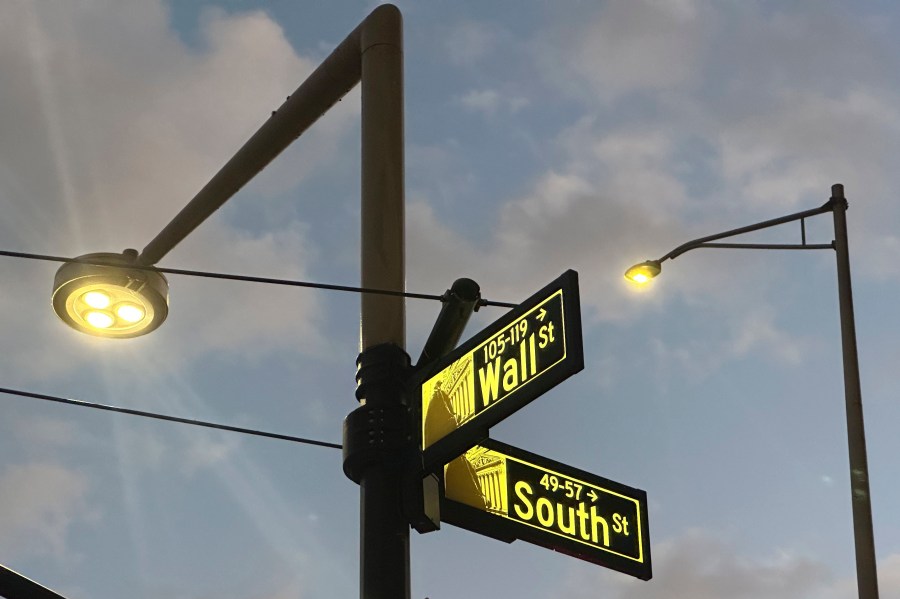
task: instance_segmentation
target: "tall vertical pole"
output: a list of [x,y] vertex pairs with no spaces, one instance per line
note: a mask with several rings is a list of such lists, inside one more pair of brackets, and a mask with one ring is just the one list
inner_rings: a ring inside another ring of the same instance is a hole
[[[361,278],[363,287],[404,291],[405,285],[404,144],[402,18],[398,9],[391,5],[381,5],[363,23],[361,34],[362,71],[361,84],[362,171],[361,234]],[[393,343],[403,348],[405,344],[405,300],[401,297],[363,294],[361,306],[361,350],[384,343]]]
[[858,589],[860,599],[878,599],[877,575],[866,446],[863,415],[850,270],[846,218],[847,203],[844,194],[843,184],[834,184],[832,188],[832,197],[840,315],[846,411],[848,438],[852,509],[855,545]]
[[[365,20],[361,32],[362,74],[362,123],[361,279],[363,287],[403,291],[405,287],[404,160],[402,19],[398,8],[382,4]],[[409,545],[409,525],[401,510],[402,467],[395,455],[388,455],[364,468],[360,482],[360,586],[362,599],[410,599]],[[363,294],[361,302],[361,352],[374,356],[388,356],[382,361],[379,357],[378,378],[387,384],[370,386],[365,401],[374,414],[390,414],[398,411],[403,401],[397,375],[409,361],[405,353],[405,298]],[[371,352],[372,348],[387,348],[387,352]]]
[[[209,182],[144,249],[137,261],[145,266],[156,263],[277,156],[361,80],[361,279],[363,288],[405,291],[404,139],[402,15],[395,5],[383,4],[374,9],[321,64]],[[344,469],[350,479],[360,483],[360,559],[361,598],[366,599],[410,599],[409,547],[409,523],[402,511],[403,470],[411,439],[404,428],[408,423],[403,387],[411,364],[405,349],[405,298],[362,294],[357,396],[363,404],[345,419],[344,444]]]

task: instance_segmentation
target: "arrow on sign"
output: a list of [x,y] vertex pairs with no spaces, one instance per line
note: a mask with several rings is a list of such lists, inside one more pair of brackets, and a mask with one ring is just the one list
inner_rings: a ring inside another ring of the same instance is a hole
[[598,498],[598,496],[596,492],[592,489],[591,489],[587,495],[591,498],[592,502],[596,502]]
[[547,313],[545,309],[541,308],[541,309],[537,317],[542,323]]

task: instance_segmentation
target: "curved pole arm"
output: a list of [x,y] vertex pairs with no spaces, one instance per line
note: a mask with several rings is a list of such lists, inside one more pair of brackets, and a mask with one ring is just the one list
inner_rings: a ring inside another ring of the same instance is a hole
[[661,263],[669,259],[673,259],[686,252],[701,247],[727,247],[749,249],[829,249],[834,248],[832,244],[801,245],[787,244],[713,244],[714,241],[772,227],[828,212],[833,212],[835,199],[833,198],[820,207],[799,212],[711,235],[695,239],[682,244],[672,250],[655,262]]
[[382,23],[387,20],[397,20],[399,13],[393,5],[381,5],[356,27],[286,100],[236,153],[142,251],[138,259],[139,264],[153,266],[206,219],[262,170],[357,84],[363,77],[363,54],[372,46],[386,44],[378,38],[384,28]]

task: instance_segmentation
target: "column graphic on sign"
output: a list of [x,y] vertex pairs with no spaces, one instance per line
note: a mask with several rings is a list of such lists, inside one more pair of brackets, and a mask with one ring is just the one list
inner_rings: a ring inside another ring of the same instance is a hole
[[426,448],[463,425],[503,402],[566,358],[563,291],[561,288],[421,384],[422,416],[422,448]]
[[481,446],[475,446],[455,461],[462,460],[469,464],[478,490],[478,497],[473,496],[464,481],[459,481],[457,477],[446,476],[452,463],[445,468],[445,494],[447,498],[487,511],[504,515],[508,512],[507,495],[507,482],[506,457]]

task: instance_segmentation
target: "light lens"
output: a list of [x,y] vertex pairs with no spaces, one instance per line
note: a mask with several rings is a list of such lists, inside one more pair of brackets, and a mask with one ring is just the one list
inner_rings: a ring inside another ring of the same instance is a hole
[[162,274],[152,269],[136,267],[137,253],[127,250],[121,254],[107,253],[87,254],[62,265],[55,275],[51,303],[56,314],[68,325],[80,332],[97,336],[125,339],[147,334],[161,325],[168,313],[168,283]]
[[111,301],[109,295],[101,291],[91,291],[84,294],[81,299],[86,304],[90,307],[100,310],[107,308],[110,304]]
[[125,280],[120,284],[109,282],[90,283],[84,286],[73,284],[74,289],[68,296],[65,305],[66,313],[75,323],[79,323],[88,331],[105,336],[129,336],[152,324],[157,313],[152,302],[129,286],[129,281]]
[[625,272],[625,278],[633,282],[641,285],[647,283],[661,272],[661,267],[659,261],[647,261],[633,266]]
[[107,329],[115,323],[115,320],[113,316],[107,312],[96,310],[90,310],[84,316],[84,320],[90,325],[98,329]]
[[145,311],[135,304],[125,303],[119,305],[116,309],[116,315],[123,320],[130,323],[135,323],[139,322],[145,317]]
[[66,314],[76,323],[80,323],[88,331],[105,336],[130,336],[153,323],[156,313],[153,302],[130,286],[134,284],[127,280],[123,280],[118,284],[111,282],[94,282],[84,286],[73,283],[74,290],[69,294],[65,304]]

